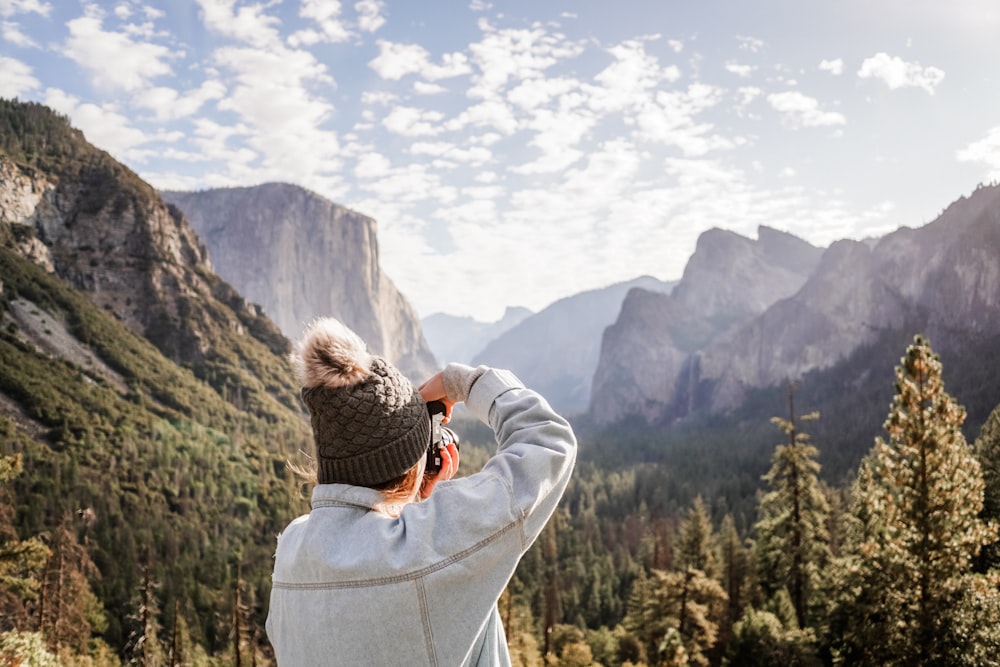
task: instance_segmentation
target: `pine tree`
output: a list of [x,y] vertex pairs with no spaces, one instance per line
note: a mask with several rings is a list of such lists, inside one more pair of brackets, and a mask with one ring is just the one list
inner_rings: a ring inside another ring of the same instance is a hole
[[896,393],[885,427],[888,439],[879,438],[861,466],[852,501],[852,523],[843,558],[839,562],[831,624],[836,655],[845,664],[872,665],[962,665],[961,650],[949,640],[960,617],[976,611],[962,608],[972,559],[983,545],[995,539],[996,531],[978,518],[983,502],[983,480],[980,467],[959,429],[966,413],[943,389],[941,362],[926,340],[918,336],[896,371]]
[[[787,420],[776,417],[771,419],[788,437],[788,443],[776,447],[772,460],[772,467],[763,478],[772,489],[762,497],[759,508],[760,518],[755,526],[757,563],[760,582],[766,595],[771,595],[786,586],[794,607],[798,627],[803,628],[810,624],[809,611],[816,594],[818,577],[831,559],[828,528],[829,508],[825,494],[818,478],[820,467],[817,462],[818,450],[809,443],[809,435],[798,430],[794,408],[794,391],[789,389],[789,416]],[[816,412],[798,418],[803,421],[818,419]]]

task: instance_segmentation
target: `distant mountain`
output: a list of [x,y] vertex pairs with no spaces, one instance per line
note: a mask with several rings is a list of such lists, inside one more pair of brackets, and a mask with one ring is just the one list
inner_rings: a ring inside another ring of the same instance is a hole
[[704,234],[680,284],[669,297],[634,292],[626,300],[620,318],[606,333],[590,411],[597,423],[608,424],[635,415],[650,423],[665,423],[701,411],[725,411],[740,405],[749,389],[773,386],[815,370],[831,367],[861,348],[902,332],[927,334],[940,352],[1000,334],[1000,186],[982,187],[951,205],[935,221],[918,229],[903,228],[875,242],[838,241],[822,252],[792,237],[763,230],[757,242],[714,231]]
[[496,338],[531,315],[531,311],[522,307],[507,307],[502,318],[494,322],[480,322],[470,317],[462,317],[441,313],[433,314],[423,319],[421,323],[424,335],[440,366],[452,362],[471,363],[474,356]]
[[162,191],[162,197],[182,211],[205,243],[217,272],[249,299],[262,305],[288,338],[296,340],[309,322],[320,316],[336,316],[361,335],[372,351],[386,356],[414,381],[426,379],[435,369],[434,357],[422,334],[417,314],[379,266],[376,221],[296,185],[270,183],[252,187],[223,188],[194,192]]
[[663,295],[671,291],[673,284],[645,276],[630,281],[564,298],[517,324],[491,342],[473,358],[473,365],[483,364],[512,369],[527,385],[543,394],[555,408],[569,415],[586,411],[590,394],[591,381],[598,362],[602,332],[615,320],[626,294],[633,289],[641,289]]

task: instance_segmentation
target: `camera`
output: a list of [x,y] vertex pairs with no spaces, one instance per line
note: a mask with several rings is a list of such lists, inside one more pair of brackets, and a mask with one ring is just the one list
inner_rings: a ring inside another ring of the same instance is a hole
[[459,444],[459,438],[456,433],[442,423],[446,413],[445,405],[440,401],[432,401],[427,403],[428,410],[431,421],[431,436],[426,455],[425,474],[436,474],[442,469],[442,457],[439,450],[446,447],[453,442],[458,450]]

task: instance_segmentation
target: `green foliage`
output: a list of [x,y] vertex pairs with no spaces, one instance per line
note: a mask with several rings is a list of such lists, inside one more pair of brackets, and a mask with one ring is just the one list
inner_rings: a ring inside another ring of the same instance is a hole
[[19,631],[14,630],[0,634],[0,664],[13,666],[26,665],[33,667],[61,667],[61,662],[57,656],[48,649],[40,633]]
[[219,653],[228,645],[233,553],[241,554],[255,606],[250,612],[263,625],[274,537],[293,516],[306,508],[293,478],[285,469],[285,460],[300,449],[309,450],[309,428],[299,412],[290,410],[236,376],[232,380],[232,390],[259,397],[242,410],[193,373],[167,360],[158,350],[65,285],[5,249],[0,249],[0,278],[6,294],[26,299],[67,325],[67,330],[128,383],[125,393],[94,372],[40,352],[22,335],[11,317],[0,332],[0,393],[15,401],[25,418],[38,427],[34,439],[7,420],[0,421],[0,454],[21,456],[27,473],[9,482],[14,501],[12,525],[20,536],[53,534],[64,518],[85,510],[93,522],[72,529],[101,575],[86,575],[99,608],[87,607],[85,588],[80,587],[85,634],[99,633],[119,652],[136,629],[137,590],[146,566],[157,583],[162,642],[182,623],[188,630],[193,652]]
[[817,667],[822,664],[818,656],[815,637],[811,630],[801,630],[794,625],[790,628],[784,625],[778,616],[770,612],[748,608],[745,614],[734,627],[732,640],[729,646],[725,663],[729,667]]

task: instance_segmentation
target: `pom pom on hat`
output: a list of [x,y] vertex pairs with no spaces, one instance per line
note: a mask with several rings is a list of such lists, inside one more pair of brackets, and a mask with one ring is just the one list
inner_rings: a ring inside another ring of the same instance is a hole
[[302,397],[309,411],[317,453],[319,483],[344,483],[365,486],[376,486],[400,476],[418,462],[426,450],[430,437],[430,420],[425,401],[408,380],[385,359],[368,353],[362,339],[340,322],[330,317],[315,322],[306,332],[293,357],[303,387]]
[[368,375],[372,357],[367,351],[365,342],[354,332],[335,318],[322,318],[315,321],[306,332],[292,356],[297,372],[299,380],[303,387],[340,387],[359,383]]

